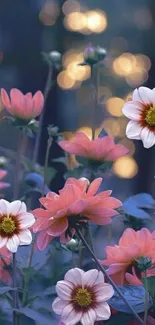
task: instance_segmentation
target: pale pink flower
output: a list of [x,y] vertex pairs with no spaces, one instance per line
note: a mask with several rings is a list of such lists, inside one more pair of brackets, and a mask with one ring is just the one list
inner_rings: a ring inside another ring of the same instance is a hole
[[52,307],[55,313],[61,316],[61,321],[66,325],[75,325],[79,322],[83,325],[94,325],[95,321],[106,320],[110,318],[111,314],[110,307],[106,301],[112,297],[114,293],[113,287],[109,284],[104,282],[104,275],[99,271],[95,269],[85,272],[78,268],[73,268],[67,272],[65,276],[63,281],[58,281],[56,285],[56,290],[58,297],[53,301]]
[[30,231],[28,228],[32,226],[34,224],[35,220],[34,216],[30,213],[27,212],[27,209],[25,203],[17,200],[18,201],[9,202],[5,200],[1,199],[0,202],[0,248],[1,248],[6,246],[8,250],[12,252],[12,253],[16,252],[19,245],[29,245],[32,241],[32,236]]
[[[46,210],[42,209],[37,209],[33,211],[34,216],[36,217],[36,221],[33,228],[34,232],[40,232],[38,240],[38,248],[42,250],[46,247],[49,242],[55,237],[60,237],[61,242],[65,242],[70,240],[71,235],[75,234],[74,225],[77,221],[82,222],[86,222],[86,221],[94,223],[98,225],[105,225],[111,223],[111,218],[119,213],[115,209],[122,205],[121,201],[120,201],[113,197],[110,197],[112,191],[104,191],[96,194],[102,181],[102,178],[96,178],[90,185],[88,179],[84,178],[78,179],[72,178],[68,178],[65,184],[64,188],[59,191],[59,195],[53,192],[49,192],[46,197],[40,199],[41,204],[45,207]],[[81,219],[86,216],[85,220]]]
[[12,254],[4,247],[0,249],[0,281],[1,281],[9,285],[11,284],[12,280],[11,276],[9,272],[6,268],[5,266],[7,266],[11,264],[12,262]]
[[78,156],[82,156],[87,158],[91,160],[95,160],[104,162],[105,161],[114,161],[119,158],[127,154],[129,150],[124,146],[120,144],[115,144],[113,138],[106,136],[101,138],[97,138],[93,140],[90,140],[84,133],[80,132],[75,134],[75,138],[72,140],[67,140],[59,141],[58,143],[61,148],[69,153],[74,154]]
[[1,89],[1,97],[4,105],[6,109],[10,114],[16,118],[24,120],[28,120],[28,121],[35,118],[40,115],[41,112],[43,108],[44,102],[44,97],[41,91],[37,91],[33,97],[31,93],[27,93],[25,96],[20,90],[13,88],[15,89],[11,89],[10,94],[10,99],[5,89]]
[[[0,169],[0,180],[4,178],[7,174],[7,171],[6,170]],[[6,188],[10,186],[10,184],[5,182],[0,182],[0,189]]]
[[[116,284],[123,285],[128,283],[134,285],[142,285],[141,278],[144,274],[137,268],[135,259],[139,259],[141,257],[147,257],[151,259],[153,264],[155,263],[155,240],[154,240],[151,232],[146,228],[144,228],[138,231],[132,230],[134,229],[127,228],[120,239],[118,245],[110,246],[106,246],[106,258],[100,263],[106,266],[109,266],[108,273],[113,279]],[[155,274],[155,269],[146,271],[148,276]]]
[[149,148],[153,146],[155,143],[155,88],[152,90],[146,87],[141,87],[139,88],[134,90],[132,99],[133,100],[128,102],[124,105],[123,110],[124,115],[130,119],[132,120],[128,123],[126,130],[126,134],[128,138],[138,140],[142,140],[143,144],[145,148]]

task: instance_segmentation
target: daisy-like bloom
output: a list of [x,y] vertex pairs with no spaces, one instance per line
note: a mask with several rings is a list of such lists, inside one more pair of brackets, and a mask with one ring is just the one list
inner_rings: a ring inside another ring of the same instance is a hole
[[124,146],[120,144],[115,144],[113,138],[106,136],[101,138],[97,138],[93,140],[90,140],[84,133],[80,132],[75,134],[75,138],[74,139],[69,141],[65,140],[61,141],[58,142],[59,146],[64,150],[69,153],[74,154],[78,156],[82,156],[88,158],[89,160],[96,161],[104,162],[105,161],[115,161],[116,159],[121,157],[127,154],[129,150]]
[[39,116],[43,108],[44,104],[44,97],[41,91],[37,91],[33,97],[31,93],[24,94],[19,90],[14,88],[15,89],[11,89],[10,94],[10,99],[5,89],[1,89],[1,95],[2,101],[7,111],[14,117],[22,120],[29,121]]
[[[149,257],[154,265],[155,261],[155,241],[153,238],[152,234],[148,229],[144,228],[139,231],[136,231],[132,229],[128,228],[124,232],[122,236],[119,241],[119,245],[110,246],[106,247],[106,260],[100,261],[104,266],[109,266],[108,273],[112,277],[116,284],[124,285],[125,284],[142,285],[141,278],[143,274],[138,268],[135,260],[143,257]],[[155,273],[154,270],[147,270],[147,275],[150,276]]]
[[75,325],[79,322],[83,325],[94,325],[95,321],[106,320],[110,318],[111,314],[110,307],[106,301],[112,297],[114,293],[113,287],[111,285],[104,282],[104,275],[99,271],[95,269],[85,272],[78,268],[73,268],[67,272],[65,276],[63,281],[58,281],[56,285],[56,290],[58,297],[54,301],[52,305],[53,310],[56,314],[61,315],[62,322],[66,325]]
[[139,88],[134,90],[132,99],[133,100],[128,102],[124,105],[123,110],[124,115],[130,119],[132,120],[128,123],[126,130],[126,134],[128,138],[138,140],[142,140],[143,144],[145,148],[149,148],[153,146],[155,143],[155,88],[152,90],[146,87],[141,87]]
[[102,181],[102,178],[96,178],[90,185],[88,179],[84,178],[78,179],[72,178],[68,178],[65,184],[64,188],[59,191],[59,195],[53,192],[48,193],[46,197],[41,198],[40,201],[46,210],[42,209],[36,209],[32,212],[36,218],[36,221],[33,228],[34,232],[41,232],[38,241],[39,249],[44,249],[51,240],[55,237],[60,237],[61,242],[65,242],[70,240],[75,231],[74,228],[77,223],[89,221],[94,223],[98,225],[105,225],[111,223],[111,218],[119,213],[115,209],[122,205],[121,201],[120,201],[113,197],[110,197],[112,191],[106,191],[96,194]]
[[4,267],[10,265],[12,261],[12,254],[4,247],[0,249],[0,281],[1,281],[9,285],[10,285],[12,280],[10,274],[6,268]]
[[[7,175],[7,171],[2,169],[0,169],[0,180],[1,180]],[[2,189],[6,188],[10,186],[10,184],[5,182],[0,182],[0,189]]]
[[17,200],[18,201],[9,202],[5,200],[1,199],[0,202],[0,248],[5,247],[5,245],[10,252],[14,253],[16,252],[19,245],[29,245],[32,241],[32,236],[30,231],[28,228],[32,226],[34,224],[35,220],[34,216],[30,213],[27,212],[27,209],[25,203]]

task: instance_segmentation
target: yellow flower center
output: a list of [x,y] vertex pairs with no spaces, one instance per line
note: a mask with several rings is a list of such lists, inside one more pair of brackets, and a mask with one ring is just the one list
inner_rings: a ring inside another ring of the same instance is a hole
[[91,292],[88,291],[88,289],[78,288],[80,289],[77,289],[75,294],[73,298],[74,302],[81,307],[88,307],[92,302],[92,296]]
[[155,126],[155,107],[150,107],[147,111],[146,113],[145,120],[150,126]]
[[3,233],[7,234],[11,234],[16,230],[16,226],[15,222],[10,216],[6,216],[6,218],[5,216],[0,224],[0,230],[4,232]]

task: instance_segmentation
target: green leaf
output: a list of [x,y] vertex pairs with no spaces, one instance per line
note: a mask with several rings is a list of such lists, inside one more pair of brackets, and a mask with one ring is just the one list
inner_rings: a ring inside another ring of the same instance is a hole
[[87,158],[80,156],[76,156],[76,160],[82,165],[86,167],[90,166],[89,165],[89,160]]
[[44,325],[48,325],[51,324],[51,317],[46,316],[42,314],[39,312],[27,307],[24,308],[16,309],[13,310],[15,311],[26,316],[27,316],[27,317],[32,319],[40,324],[40,323]]
[[147,281],[146,283],[146,279],[144,276],[142,279],[143,285],[144,283],[144,288],[149,291],[149,292],[153,299],[155,299],[155,276],[149,276],[151,277],[147,277]]
[[[143,286],[135,286],[127,285],[125,286],[118,286],[119,289],[126,299],[134,309],[136,313],[139,313],[144,312],[145,308],[145,303],[144,305],[145,299],[145,290]],[[115,292],[112,298],[108,300],[108,304],[115,310],[127,313],[131,313],[131,311],[129,308],[122,299],[117,292]],[[152,305],[152,300],[150,297],[149,304],[149,309]]]
[[47,184],[50,183],[51,180],[53,180],[57,173],[57,170],[56,169],[52,167],[48,167],[46,170],[46,182]]
[[8,286],[3,286],[5,287],[0,287],[0,294],[5,294],[7,292],[17,290],[17,288],[10,287]]

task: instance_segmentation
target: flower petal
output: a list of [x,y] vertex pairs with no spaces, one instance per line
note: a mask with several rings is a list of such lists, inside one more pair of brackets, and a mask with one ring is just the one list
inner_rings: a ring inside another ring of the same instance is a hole
[[20,240],[20,245],[27,245],[31,244],[32,240],[32,236],[31,232],[27,229],[21,231],[20,232],[18,236]]
[[36,116],[40,115],[41,112],[43,108],[44,104],[44,97],[41,91],[37,91],[33,97],[33,103],[34,107],[33,118],[38,117]]
[[105,302],[101,303],[100,303],[96,305],[95,310],[95,311],[97,315],[97,319],[98,321],[101,320],[106,320],[110,318],[111,314],[111,313],[109,305]]
[[138,101],[144,103],[145,105],[153,103],[153,91],[150,89],[146,87],[139,87],[139,88],[134,90],[133,95],[133,101]]
[[35,219],[33,215],[33,214],[26,212],[25,213],[21,213],[18,215],[18,219],[20,222],[20,229],[25,229],[30,227],[35,223]]
[[0,248],[1,248],[5,246],[7,242],[7,238],[2,238],[0,235]]
[[55,236],[56,237],[58,236],[65,231],[68,227],[68,222],[67,217],[63,217],[63,218],[56,219],[53,221],[51,221],[51,226],[47,229],[47,233],[51,236]]
[[146,127],[141,131],[141,137],[143,144],[145,148],[149,148],[153,146],[155,143],[155,133],[151,131]]
[[84,275],[84,271],[78,268],[72,268],[74,269],[70,269],[65,275],[65,281],[68,281],[72,283],[77,286],[83,285],[82,284],[82,280]]
[[143,109],[143,105],[141,103],[134,101],[131,101],[127,102],[124,106],[122,110],[124,115],[128,118],[135,121],[139,121],[140,119],[141,113]]
[[95,310],[92,309],[88,310],[86,313],[85,311],[81,319],[81,324],[84,325],[94,325],[95,322],[97,318],[97,314],[96,314]]
[[73,288],[74,287],[72,283],[68,281],[64,280],[66,281],[58,281],[56,285],[56,290],[57,294],[59,297],[60,298],[63,300],[69,301],[71,300],[71,296]]
[[11,251],[13,253],[17,252],[18,247],[20,243],[20,241],[17,235],[14,235],[12,238],[8,239],[6,246],[10,252]]
[[126,134],[129,139],[134,139],[139,140],[141,139],[141,135],[142,127],[138,123],[134,121],[130,121],[127,125],[126,130]]
[[16,200],[8,204],[7,211],[8,211],[8,215],[12,215],[16,216],[19,212],[21,208],[22,202],[18,200]]
[[81,319],[82,315],[82,312],[81,311],[77,312],[72,305],[73,304],[68,304],[63,310],[61,318],[62,322],[67,325],[73,325],[78,324],[78,323]]
[[52,307],[53,311],[58,315],[62,315],[61,314],[64,308],[68,303],[68,302],[63,300],[58,297],[53,301]]
[[9,113],[11,109],[11,104],[10,99],[6,91],[4,91],[6,90],[2,88],[1,91],[1,95],[2,101],[6,109],[8,109]]
[[100,284],[102,283],[98,284],[94,287],[95,295],[96,293],[96,298],[97,302],[102,302],[107,300],[111,298],[114,294],[114,290],[112,286],[113,285],[111,285],[107,283]]
[[87,196],[91,196],[95,195],[99,188],[101,184],[103,179],[102,178],[98,178],[94,180],[90,185],[87,192]]
[[7,215],[8,211],[7,213],[7,207],[8,209],[9,202],[3,199],[1,199],[0,202],[0,215]]
[[90,270],[84,273],[86,274],[83,275],[82,282],[83,286],[86,287],[84,286],[88,287],[86,286],[90,287],[94,285],[98,277],[98,270],[94,269]]
[[55,237],[53,237],[49,235],[44,231],[42,231],[38,234],[37,235],[37,246],[40,251],[44,250],[46,247]]

